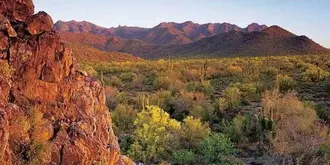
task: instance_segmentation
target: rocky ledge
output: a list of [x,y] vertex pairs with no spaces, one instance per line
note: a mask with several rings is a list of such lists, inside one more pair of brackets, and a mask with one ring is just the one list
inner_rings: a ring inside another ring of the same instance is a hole
[[60,37],[53,29],[53,22],[50,16],[44,12],[34,14],[34,6],[32,0],[0,0],[0,164],[6,165],[19,164],[79,165],[101,165],[125,164],[123,157],[120,153],[117,141],[112,129],[110,114],[105,104],[105,97],[103,88],[97,80],[77,70],[75,62],[70,49],[60,42]]

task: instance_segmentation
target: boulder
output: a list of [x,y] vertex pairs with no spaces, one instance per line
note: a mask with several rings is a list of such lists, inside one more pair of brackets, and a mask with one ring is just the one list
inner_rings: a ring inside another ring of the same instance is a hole
[[29,18],[28,19],[26,23],[27,25],[27,31],[32,35],[38,35],[44,32],[50,31],[53,30],[53,21],[51,17],[45,12],[38,12],[38,13],[34,15]]

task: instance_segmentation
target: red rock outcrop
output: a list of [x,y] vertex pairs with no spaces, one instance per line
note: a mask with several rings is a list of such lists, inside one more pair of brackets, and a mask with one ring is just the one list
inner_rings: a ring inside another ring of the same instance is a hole
[[110,114],[105,104],[105,96],[103,88],[97,80],[76,70],[75,62],[70,49],[60,42],[60,36],[52,29],[53,23],[51,18],[46,12],[40,12],[34,15],[34,6],[31,0],[0,0],[0,164],[4,165],[21,164],[78,165],[107,164],[105,165],[123,164],[116,137],[113,135]]

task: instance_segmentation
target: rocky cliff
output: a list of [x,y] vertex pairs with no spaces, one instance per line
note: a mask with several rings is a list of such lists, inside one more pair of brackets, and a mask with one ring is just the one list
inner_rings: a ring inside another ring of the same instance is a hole
[[60,42],[60,37],[53,29],[53,22],[50,16],[44,12],[34,13],[34,6],[32,0],[0,0],[0,164],[6,165],[19,164],[83,165],[101,165],[125,164],[120,153],[117,140],[113,133],[110,114],[105,104],[104,90],[98,81],[76,69],[75,61],[69,48]]

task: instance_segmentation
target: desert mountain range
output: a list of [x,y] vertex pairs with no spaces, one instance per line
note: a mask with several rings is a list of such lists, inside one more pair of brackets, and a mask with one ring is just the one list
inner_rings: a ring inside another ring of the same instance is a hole
[[81,22],[71,21],[67,22],[59,21],[54,26],[55,30],[59,32],[63,41],[79,45],[89,46],[104,51],[115,51],[127,53],[144,58],[160,58],[170,56],[178,56],[183,57],[198,56],[207,57],[212,56],[216,57],[241,56],[279,55],[287,55],[320,54],[329,52],[330,51],[305,36],[298,36],[278,26],[269,26],[253,23],[244,28],[228,23],[217,23],[199,24],[189,21],[182,23],[164,22],[152,28],[131,27],[121,26],[114,28],[105,28],[85,21]]

